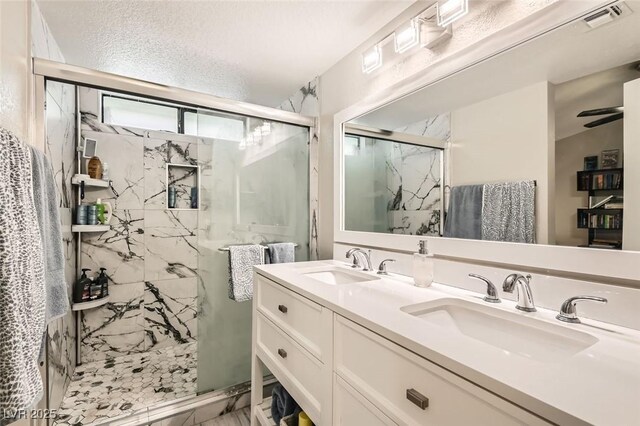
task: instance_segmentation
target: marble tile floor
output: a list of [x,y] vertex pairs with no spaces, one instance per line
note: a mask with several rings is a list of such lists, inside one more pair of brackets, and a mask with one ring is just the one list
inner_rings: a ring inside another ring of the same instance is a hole
[[84,364],[76,368],[73,379],[64,397],[56,418],[54,425],[96,425],[107,422],[112,418],[135,413],[141,410],[174,400],[196,395],[197,351],[197,342],[173,346],[149,352],[128,355]]

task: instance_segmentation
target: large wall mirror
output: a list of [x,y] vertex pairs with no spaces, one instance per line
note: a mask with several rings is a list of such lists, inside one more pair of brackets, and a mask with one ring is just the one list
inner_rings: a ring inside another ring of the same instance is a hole
[[640,13],[623,4],[623,13],[605,25],[592,29],[581,19],[456,73],[447,78],[345,123],[342,145],[342,230],[582,247],[615,250],[640,250],[640,39]]

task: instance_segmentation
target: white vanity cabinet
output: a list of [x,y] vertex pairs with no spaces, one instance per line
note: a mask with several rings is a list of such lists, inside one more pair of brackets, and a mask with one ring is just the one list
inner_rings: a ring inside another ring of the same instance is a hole
[[252,402],[252,425],[274,424],[264,413],[265,407],[262,391],[262,366],[266,366],[298,402],[317,426],[339,425],[343,426],[424,425],[538,425],[549,424],[538,417],[415,354],[319,304],[288,289],[256,273],[254,282]]

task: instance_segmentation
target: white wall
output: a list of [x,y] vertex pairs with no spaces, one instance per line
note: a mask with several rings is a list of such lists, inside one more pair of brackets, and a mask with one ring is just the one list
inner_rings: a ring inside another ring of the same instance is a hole
[[640,151],[640,78],[624,84],[624,106],[625,110],[624,129],[624,182],[623,249],[640,251]]
[[554,158],[554,139],[549,135],[554,134],[555,122],[552,101],[554,99],[552,86],[546,82],[542,82],[517,90],[453,111],[451,118],[450,185],[453,186],[527,180],[537,180],[536,199],[536,227],[537,243],[553,244],[555,223],[553,212],[554,198],[551,197],[552,192],[555,162],[549,160]]
[[[417,2],[391,21],[360,46],[320,76],[320,125],[319,180],[320,229],[319,244],[321,258],[332,257],[333,229],[334,224],[333,209],[333,141],[334,115],[348,107],[366,99],[375,100],[382,91],[393,88],[400,92],[413,77],[422,81],[428,81],[450,69],[465,66],[463,62],[449,63],[444,59],[482,41],[489,40],[491,35],[507,27],[517,25],[521,28],[527,28],[527,23],[522,23],[526,18],[540,25],[554,26],[553,19],[544,18],[540,18],[541,11],[548,7],[556,7],[560,3],[544,0],[535,0],[530,2],[512,1],[470,1],[470,14],[453,26],[453,38],[434,50],[418,49],[408,52],[397,61],[367,76],[361,72],[361,53],[389,34],[397,27],[415,16],[428,6],[430,2]],[[572,14],[577,14],[585,5],[573,8]],[[516,39],[510,39],[505,42],[516,43]],[[556,15],[554,19],[565,19]]]
[[29,121],[32,91],[31,86],[31,61],[30,20],[30,2],[24,1],[0,1],[0,122],[0,126],[12,131],[22,140],[28,143],[29,133]]
[[588,193],[583,191],[577,191],[576,172],[584,169],[584,157],[588,156],[601,155],[602,150],[623,148],[623,121],[619,121],[587,130],[566,138],[556,141],[556,171],[555,184],[556,190],[555,201],[556,245],[576,246],[588,243],[588,230],[577,228],[577,209],[588,207]]

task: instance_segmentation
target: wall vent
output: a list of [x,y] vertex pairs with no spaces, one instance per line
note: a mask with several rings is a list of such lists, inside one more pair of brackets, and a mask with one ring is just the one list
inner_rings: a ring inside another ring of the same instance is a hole
[[594,29],[618,19],[630,15],[633,11],[623,2],[619,2],[593,13],[585,18],[583,20],[590,29]]

